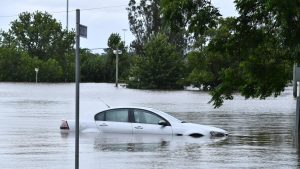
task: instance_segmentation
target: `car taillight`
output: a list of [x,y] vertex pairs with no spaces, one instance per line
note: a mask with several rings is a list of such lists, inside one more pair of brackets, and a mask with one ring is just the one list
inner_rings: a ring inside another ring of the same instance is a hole
[[66,120],[62,120],[62,124],[60,125],[60,129],[69,130],[69,126],[67,121]]

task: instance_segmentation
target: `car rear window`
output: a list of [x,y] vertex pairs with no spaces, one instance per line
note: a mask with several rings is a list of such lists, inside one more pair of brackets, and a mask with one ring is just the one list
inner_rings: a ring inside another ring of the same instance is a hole
[[128,109],[112,109],[114,110],[110,110],[106,111],[106,119],[104,120],[108,121],[123,122],[128,122]]
[[104,121],[105,119],[104,120],[105,114],[105,112],[101,112],[101,113],[96,114],[94,118],[96,121]]

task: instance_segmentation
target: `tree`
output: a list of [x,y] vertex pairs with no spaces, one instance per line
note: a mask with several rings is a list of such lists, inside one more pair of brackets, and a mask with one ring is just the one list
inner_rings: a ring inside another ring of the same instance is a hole
[[138,57],[135,65],[131,67],[131,72],[130,77],[128,82],[128,86],[133,88],[156,89],[173,89],[182,88],[182,86],[179,82],[183,77],[183,62],[182,58],[176,50],[176,47],[172,45],[167,41],[167,37],[162,34],[158,34],[152,37],[145,45],[145,53],[142,57]]
[[234,35],[236,19],[234,18],[226,18],[224,19],[220,18],[217,22],[217,27],[207,30],[204,34],[204,39],[209,39],[209,41],[203,40],[199,40],[194,44],[195,50],[188,54],[188,65],[190,74],[187,79],[189,83],[197,87],[201,87],[205,90],[212,90],[221,83],[220,78],[220,73],[225,69],[231,66],[238,64],[239,62],[237,55],[234,51],[237,45],[236,40]]
[[160,4],[160,0],[141,0],[139,4],[137,4],[135,0],[130,0],[129,5],[128,9],[127,7],[130,30],[132,33],[136,38],[131,44],[131,47],[135,49],[136,54],[140,55],[143,54],[143,47],[146,42],[150,39],[150,37],[161,31],[161,19]]
[[20,77],[18,67],[21,63],[20,59],[21,55],[24,55],[25,53],[17,51],[16,49],[12,48],[6,48],[0,47],[0,81],[17,81],[19,78]]
[[[235,30],[232,34],[232,38],[235,42],[230,44],[230,56],[237,60],[219,72],[220,76],[220,84],[213,89],[211,102],[217,107],[221,106],[224,99],[233,99],[233,92],[239,92],[246,98],[257,98],[264,99],[270,96],[278,96],[282,91],[291,78],[292,72],[291,66],[295,60],[299,60],[299,41],[296,37],[300,35],[299,27],[300,25],[298,21],[300,16],[300,3],[297,1],[285,1],[283,2],[275,0],[266,1],[252,0],[236,0],[235,2],[240,15],[236,20]],[[226,46],[228,44],[221,42]],[[293,35],[288,35],[288,32]]]
[[38,11],[33,13],[24,12],[19,15],[19,18],[11,22],[11,27],[8,32],[2,32],[1,34],[3,38],[1,45],[4,47],[16,47],[21,50],[28,53],[29,56],[33,57],[37,57],[42,60],[46,61],[51,58],[56,60],[62,66],[65,78],[66,79],[71,79],[69,68],[70,70],[70,59],[68,51],[72,51],[75,40],[75,35],[74,31],[67,31],[65,28],[63,31],[61,24],[54,19],[51,15],[46,12],[44,13]]
[[177,1],[169,0],[161,0],[161,4],[163,20],[164,29],[166,33],[170,38],[170,42],[178,47],[183,53],[187,48],[188,46],[192,46],[196,40],[198,40],[207,30],[216,26],[216,22],[220,15],[218,9],[212,6],[210,1],[206,0],[175,0]]
[[68,50],[72,49],[74,42],[74,31],[68,32],[67,30],[63,30],[61,24],[54,19],[50,14],[37,11],[38,12],[32,13],[24,12],[19,15],[19,18],[11,22],[11,27],[9,33],[14,39],[17,47],[25,51],[31,56],[35,56],[41,59],[46,60],[54,56],[58,56],[64,53]]
[[45,60],[41,60],[36,57],[30,57],[26,52],[20,51],[14,48],[5,48],[1,47],[0,50],[0,81],[6,81],[29,82],[35,82],[35,68],[39,67],[39,81],[44,82],[57,82],[62,81],[63,78],[62,69],[56,60],[52,59]]
[[145,44],[150,38],[158,33],[162,33],[167,35],[169,42],[176,46],[176,48],[182,55],[186,53],[188,46],[193,44],[195,40],[199,38],[206,30],[215,26],[216,25],[215,20],[220,16],[219,12],[216,8],[211,5],[210,1],[206,0],[179,0],[175,1],[171,0],[141,0],[138,5],[135,0],[130,0],[128,9],[128,14],[130,29],[133,34],[136,38],[136,40],[132,42],[131,46],[133,47],[138,55],[143,55],[143,48]]
[[81,62],[81,81],[86,82],[103,82],[105,79],[105,59],[103,55],[95,54],[91,53],[88,49],[82,49],[80,54]]
[[11,31],[7,32],[5,32],[1,30],[0,33],[0,47],[11,48],[16,48],[17,44],[16,46],[16,42],[14,38],[11,33]]
[[[60,67],[59,62],[54,59],[51,58],[46,61],[40,60],[37,62],[39,63],[37,67],[39,67],[39,81],[44,82],[59,82],[63,81],[63,70],[61,66]],[[35,69],[31,69],[29,70],[33,70]],[[23,81],[27,81],[26,79]]]

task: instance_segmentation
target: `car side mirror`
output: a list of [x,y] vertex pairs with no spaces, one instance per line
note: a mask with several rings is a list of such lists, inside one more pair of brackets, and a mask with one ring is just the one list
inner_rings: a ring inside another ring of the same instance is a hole
[[158,124],[163,126],[167,126],[169,124],[164,120],[160,120],[158,123]]

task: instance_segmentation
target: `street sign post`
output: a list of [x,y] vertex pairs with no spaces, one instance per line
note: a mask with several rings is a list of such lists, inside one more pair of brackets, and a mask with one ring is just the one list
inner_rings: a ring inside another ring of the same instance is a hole
[[75,64],[76,62],[75,74],[76,88],[76,92],[75,115],[75,169],[79,169],[79,93],[80,85],[79,87],[80,81],[80,37],[88,38],[87,37],[87,26],[81,25],[80,24],[80,11],[78,8],[76,11],[76,59]]
[[[295,90],[296,100],[297,100],[296,105],[296,122],[295,133],[295,137],[296,143],[298,148],[300,148],[300,132],[299,134],[300,130],[300,84],[299,84],[297,88],[297,84],[299,82],[300,82],[300,67],[294,66],[294,84],[295,84],[294,88],[296,88]],[[296,89],[298,88],[298,90]]]

